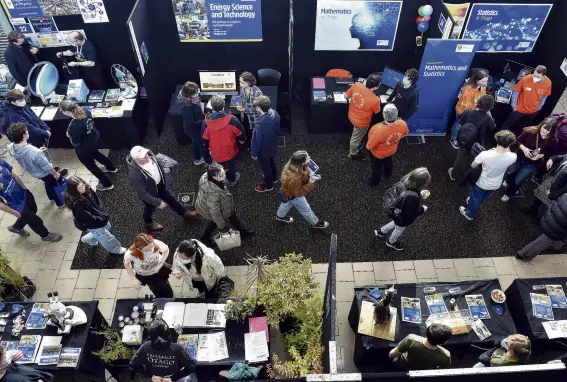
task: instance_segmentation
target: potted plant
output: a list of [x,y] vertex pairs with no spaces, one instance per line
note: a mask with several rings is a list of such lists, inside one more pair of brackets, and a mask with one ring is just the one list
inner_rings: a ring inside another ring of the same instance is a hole
[[107,326],[100,331],[95,332],[96,335],[100,335],[106,337],[103,347],[98,351],[92,353],[103,361],[104,363],[109,364],[114,363],[117,361],[125,361],[129,362],[135,353],[134,349],[129,347],[121,341],[121,337],[117,331]]
[[227,320],[232,320],[236,321],[240,323],[244,322],[247,318],[252,316],[256,308],[256,303],[255,298],[245,299],[241,299],[235,298],[237,299],[227,300],[225,311],[225,316]]
[[28,278],[20,273],[19,269],[15,269],[10,266],[10,262],[8,258],[0,248],[0,300],[7,301],[16,302],[29,299],[32,297],[36,290],[35,284]]

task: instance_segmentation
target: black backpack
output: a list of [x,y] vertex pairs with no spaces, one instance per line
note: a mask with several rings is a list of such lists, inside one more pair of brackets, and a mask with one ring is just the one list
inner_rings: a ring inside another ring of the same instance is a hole
[[478,134],[478,130],[477,126],[471,123],[465,123],[459,130],[457,136],[457,140],[459,147],[464,148],[462,149],[470,150],[473,146],[477,139]]
[[385,192],[383,199],[383,207],[385,212],[389,217],[393,218],[400,214],[403,203],[406,196],[411,193],[417,195],[416,191],[407,190],[404,180],[394,184],[394,185]]

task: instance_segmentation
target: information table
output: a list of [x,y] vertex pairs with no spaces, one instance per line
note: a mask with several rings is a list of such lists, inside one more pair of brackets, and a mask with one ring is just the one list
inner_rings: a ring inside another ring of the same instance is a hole
[[[450,309],[449,299],[455,298],[457,306],[462,310],[469,308],[465,300],[465,295],[482,294],[491,318],[482,321],[492,335],[481,342],[473,330],[466,334],[453,335],[448,342],[445,347],[456,351],[462,350],[463,346],[467,347],[471,344],[476,344],[488,348],[496,341],[500,342],[509,335],[516,333],[516,328],[506,303],[500,305],[504,307],[502,316],[500,316],[492,309],[493,303],[490,296],[492,290],[501,288],[498,280],[485,280],[483,281],[444,283],[429,283],[395,284],[397,292],[392,301],[391,306],[397,308],[397,317],[395,341],[393,342],[369,336],[358,334],[358,324],[363,292],[378,288],[382,291],[392,285],[368,286],[355,288],[355,294],[348,317],[349,324],[355,335],[354,361],[357,366],[375,366],[379,362],[389,363],[388,352],[396,346],[398,342],[411,333],[426,337],[426,320],[429,316],[429,312],[425,297],[424,288],[435,287],[435,293],[443,294],[445,305]],[[401,297],[420,298],[422,319],[421,324],[402,322]],[[457,295],[449,295],[448,290],[459,287],[461,292]]]
[[[8,320],[8,324],[1,336],[1,341],[19,341],[22,335],[60,336],[62,336],[61,347],[82,348],[76,370],[104,380],[104,364],[95,356],[92,353],[101,349],[104,343],[104,337],[95,335],[93,332],[101,329],[106,325],[106,321],[98,309],[98,301],[89,301],[87,302],[63,302],[67,306],[72,305],[81,308],[86,314],[88,323],[72,328],[70,334],[57,334],[57,328],[53,326],[49,326],[45,329],[31,330],[24,329],[19,337],[13,337],[11,334],[13,323],[12,317]],[[55,375],[59,372],[67,372],[73,368],[59,368],[55,365],[49,365],[25,364],[27,366],[50,373]],[[22,305],[28,314],[32,309],[34,302],[17,302]],[[6,303],[4,310],[11,310],[12,303]],[[59,380],[56,375],[55,380]]]

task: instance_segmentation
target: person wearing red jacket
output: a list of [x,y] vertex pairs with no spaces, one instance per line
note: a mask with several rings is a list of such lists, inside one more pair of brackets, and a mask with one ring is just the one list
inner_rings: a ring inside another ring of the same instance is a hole
[[229,112],[224,112],[225,103],[224,99],[219,96],[213,96],[210,101],[213,111],[204,121],[205,125],[203,136],[204,143],[209,149],[213,160],[227,169],[227,177],[230,186],[235,186],[240,178],[240,174],[236,168],[236,157],[238,153],[238,140],[242,145],[246,140],[246,133],[242,125],[238,119]]

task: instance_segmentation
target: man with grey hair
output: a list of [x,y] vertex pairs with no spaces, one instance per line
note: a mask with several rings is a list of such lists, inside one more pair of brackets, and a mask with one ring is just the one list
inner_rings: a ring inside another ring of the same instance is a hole
[[93,43],[85,39],[82,33],[77,31],[74,31],[68,35],[68,39],[71,45],[75,48],[74,51],[68,50],[57,53],[57,57],[67,56],[68,57],[74,57],[74,61],[69,62],[67,66],[77,68],[78,72],[75,76],[84,80],[87,86],[91,90],[102,90],[106,88],[102,71],[98,61],[97,50]]
[[372,173],[371,177],[365,177],[363,182],[368,185],[374,187],[378,186],[381,180],[383,166],[386,177],[391,177],[393,169],[393,163],[392,159],[397,150],[399,141],[409,133],[407,123],[398,117],[398,111],[395,105],[390,103],[385,106],[383,111],[384,121],[373,126],[368,133],[368,141],[366,147],[370,152]]
[[538,112],[543,106],[547,98],[551,94],[552,86],[552,81],[546,76],[547,68],[542,65],[538,65],[533,74],[526,75],[514,86],[514,90],[511,101],[512,111],[502,126],[502,130],[509,130],[519,135],[524,127],[531,125]]

